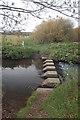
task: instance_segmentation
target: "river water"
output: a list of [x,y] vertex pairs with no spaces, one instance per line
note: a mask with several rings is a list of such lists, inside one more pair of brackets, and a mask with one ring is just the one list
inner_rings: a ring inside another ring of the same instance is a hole
[[3,101],[2,99],[3,107],[2,105],[3,111],[3,118],[14,118],[16,114],[20,109],[20,108],[24,107],[28,98],[36,88],[40,85],[43,80],[40,76],[42,67],[42,63],[40,59],[35,60],[29,59],[30,60],[26,59],[28,60],[24,59],[26,60],[13,61],[7,60],[3,60],[2,77],[3,93]]
[[63,82],[64,81],[65,82],[71,78],[72,79],[78,79],[78,78],[80,75],[80,64],[69,64],[66,62],[54,62],[55,64],[58,75],[61,76]]
[[[3,88],[2,86],[3,96],[2,101],[3,107],[2,105],[3,114],[3,118],[15,118],[16,114],[19,110],[25,106],[27,100],[34,90],[42,83],[44,79],[43,80],[40,76],[41,73],[42,75],[42,61],[39,59],[26,59],[24,60],[16,60],[18,61],[11,60],[13,61],[7,60],[3,60],[2,69],[2,84]],[[63,79],[63,81],[65,81],[69,74],[70,69],[73,68],[74,68],[72,73],[71,71],[72,76],[73,76],[75,72],[77,78],[78,74],[78,68],[80,68],[80,64],[78,67],[78,64],[72,65],[67,64],[69,63],[59,62],[55,62],[56,69],[58,73],[58,75],[60,75]]]

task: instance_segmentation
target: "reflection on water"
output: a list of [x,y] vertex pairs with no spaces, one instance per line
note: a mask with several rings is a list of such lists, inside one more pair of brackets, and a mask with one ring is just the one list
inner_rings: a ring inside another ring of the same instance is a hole
[[[3,60],[3,65],[2,76],[3,92],[3,118],[9,117],[7,118],[14,118],[15,116],[15,112],[16,114],[18,110],[19,111],[20,108],[24,107],[28,98],[36,88],[40,85],[43,80],[40,76],[39,73],[41,70],[42,65],[41,60],[38,60],[38,64],[36,59],[36,61],[34,60],[28,59],[30,60],[21,60],[17,61]],[[39,68],[38,66],[39,64]]]
[[3,60],[2,64],[3,68],[9,68],[14,69],[15,67],[19,68],[20,67],[26,68],[32,64],[32,60],[30,59],[24,60],[26,59],[22,60],[15,60],[17,61],[13,60]]

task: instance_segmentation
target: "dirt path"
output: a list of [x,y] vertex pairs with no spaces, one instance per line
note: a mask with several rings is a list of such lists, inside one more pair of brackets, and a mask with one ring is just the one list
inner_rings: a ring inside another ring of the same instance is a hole
[[44,93],[46,94],[39,94],[36,98],[28,114],[27,113],[27,118],[35,118],[33,117],[39,118],[43,118],[43,116],[47,118],[48,117],[48,113],[47,113],[42,110],[39,111],[37,108],[38,106],[42,101],[43,100],[44,100],[49,93]]

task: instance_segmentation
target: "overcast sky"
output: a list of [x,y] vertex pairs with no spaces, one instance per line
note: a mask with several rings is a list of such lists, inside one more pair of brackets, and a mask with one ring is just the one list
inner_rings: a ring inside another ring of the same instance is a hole
[[[48,9],[47,14],[43,14],[44,18],[45,19],[42,19],[34,18],[34,17],[30,15],[29,18],[30,19],[26,19],[28,20],[24,21],[22,25],[25,30],[25,31],[29,31],[30,32],[34,30],[36,26],[42,22],[44,20],[46,21],[46,19],[47,21],[50,14],[51,18],[56,18],[57,14],[59,17],[67,18],[69,18],[55,11],[49,10]],[[25,4],[22,4],[21,0],[3,0],[9,3],[10,6],[12,2],[14,2],[16,7],[22,7],[23,9],[24,5]],[[70,18],[73,23],[74,23],[74,27],[77,27],[78,26],[78,22],[74,19]],[[20,26],[21,25],[18,25],[18,29]],[[1,21],[3,19],[0,19],[0,23]]]

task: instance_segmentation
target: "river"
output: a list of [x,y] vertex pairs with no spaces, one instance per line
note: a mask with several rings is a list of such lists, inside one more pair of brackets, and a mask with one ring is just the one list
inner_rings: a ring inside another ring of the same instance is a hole
[[[41,59],[26,59],[22,60],[3,60],[2,69],[2,89],[3,93],[2,104],[3,118],[15,118],[16,114],[19,110],[25,106],[27,100],[31,95],[33,91],[35,91],[38,86],[42,83],[44,79],[43,80],[40,76],[41,73],[42,75],[42,63]],[[69,75],[69,72],[71,68],[74,68],[73,72],[71,72],[72,76],[76,73],[76,78],[78,75],[78,68],[80,68],[80,64],[78,67],[78,64],[72,65],[67,64],[69,63],[61,62],[55,62],[56,69],[58,73],[63,79],[63,81],[66,81],[66,77],[70,76]],[[80,69],[79,70],[80,72]]]
[[27,100],[34,90],[40,85],[43,80],[40,76],[42,67],[42,63],[40,59],[34,60],[30,59],[26,59],[24,60],[11,61],[9,60],[3,60],[2,76],[3,94],[3,101],[2,99],[3,107],[2,105],[3,109],[3,118],[14,118],[16,114],[20,109],[20,108],[25,106]]

